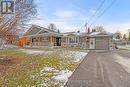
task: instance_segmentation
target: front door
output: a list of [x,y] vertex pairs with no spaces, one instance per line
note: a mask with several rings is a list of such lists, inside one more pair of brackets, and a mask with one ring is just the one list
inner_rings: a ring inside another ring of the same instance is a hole
[[56,37],[56,46],[61,46],[61,37]]
[[91,49],[95,49],[95,38],[91,38],[89,44],[89,48]]

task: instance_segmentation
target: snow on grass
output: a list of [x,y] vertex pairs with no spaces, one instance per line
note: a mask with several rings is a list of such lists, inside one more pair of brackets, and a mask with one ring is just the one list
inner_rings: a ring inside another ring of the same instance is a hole
[[78,62],[83,60],[84,58],[88,53],[87,52],[73,51],[62,51],[64,52],[60,53],[60,56],[64,56],[66,58],[70,58],[74,60],[74,62]]
[[45,54],[49,55],[53,53],[53,51],[49,51],[39,50],[35,50],[25,49],[21,49],[19,50],[27,54],[32,55],[32,54],[36,55],[41,54]]
[[[53,74],[51,78],[52,78],[52,82],[53,80],[55,84],[56,83],[60,84],[61,87],[63,87],[66,83],[67,82],[69,77],[72,75],[72,71],[68,70],[62,70],[60,71],[54,68],[50,67],[45,67],[41,70],[40,75],[52,73]],[[43,86],[48,85],[50,84],[46,83],[46,81],[43,81],[41,85]]]
[[[46,74],[46,75],[51,73],[52,75],[51,80],[52,78],[52,83],[59,84],[60,84],[60,87],[63,87],[65,85],[68,80],[68,78],[72,75],[72,71],[68,70],[61,70],[61,71],[51,67],[44,67],[40,72],[40,74],[41,76]],[[44,86],[48,86],[50,85],[46,82],[48,81],[42,81],[41,85]]]
[[[46,78],[42,81],[40,85],[44,87],[45,86],[50,86],[50,82],[52,84],[58,84],[61,86],[59,87],[63,87],[65,85],[68,80],[68,79],[72,74],[74,72],[68,69],[65,69],[59,70],[52,67],[45,67],[41,69],[39,73],[36,74],[31,76],[31,78],[36,79],[34,78],[38,78],[39,76],[43,77],[41,76],[46,76]],[[88,53],[89,52],[74,51],[64,50],[56,51],[52,51],[36,50],[24,49],[20,49],[20,51],[24,52],[24,53],[32,55],[33,54],[37,55],[38,54],[48,54],[46,55],[51,54],[55,54],[61,56],[61,58],[73,59],[72,60],[73,63],[82,61]],[[70,59],[69,61],[71,61]]]
[[7,44],[2,44],[2,46],[0,46],[0,49],[4,49],[11,48],[20,48],[18,46]]
[[[88,52],[72,51],[71,51],[65,50],[67,51],[61,51],[57,52],[59,56],[60,55],[61,57],[70,58],[74,60],[74,62],[78,62],[82,60],[88,53]],[[42,54],[49,55],[53,53],[55,53],[55,51],[51,51],[37,50],[23,49],[21,49],[19,50],[27,54],[32,55],[37,55]]]
[[116,62],[123,66],[124,69],[129,73],[130,73],[130,59],[122,57],[122,56],[116,54],[116,56],[115,54]]
[[67,70],[63,70],[59,72],[58,75],[52,77],[55,81],[59,83],[61,86],[62,87],[65,85],[68,80],[68,78],[72,75],[72,71]]
[[48,67],[44,67],[41,71],[41,73],[46,72],[55,72],[55,73],[60,71],[55,69],[56,68]]
[[130,50],[130,45],[121,45],[117,46],[119,49],[123,49]]
[[67,80],[68,80],[68,79],[72,74],[72,72],[68,70],[63,70],[59,72],[58,75],[53,77],[56,81],[63,81],[63,82]]

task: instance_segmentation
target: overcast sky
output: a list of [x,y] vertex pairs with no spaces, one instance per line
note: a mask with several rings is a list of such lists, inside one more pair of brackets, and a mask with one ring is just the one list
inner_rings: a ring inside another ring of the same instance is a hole
[[[57,25],[57,26],[60,30],[60,31],[64,32],[71,31],[76,31],[80,30],[81,31],[85,31],[85,29],[83,28],[85,24],[88,20],[95,12],[96,10],[99,6],[103,0],[36,0],[37,8],[38,12],[37,19],[34,20],[33,23],[36,24],[47,27],[46,26],[50,24],[48,23],[53,23]],[[102,25],[107,31],[112,32],[121,31],[122,33],[127,32],[128,29],[130,29],[130,0],[115,0],[114,4],[107,10],[103,16],[101,16],[93,26],[98,25]],[[102,7],[98,12],[98,13],[95,18],[92,19],[94,20],[91,20],[90,25],[96,18],[97,17],[101,14],[103,10],[109,6],[113,0],[106,0]]]

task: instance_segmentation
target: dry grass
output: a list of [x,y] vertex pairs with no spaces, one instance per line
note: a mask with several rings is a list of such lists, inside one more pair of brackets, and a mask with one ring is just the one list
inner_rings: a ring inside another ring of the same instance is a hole
[[[37,86],[39,87],[42,82],[43,81],[47,80],[50,82],[48,82],[50,87],[58,87],[59,85],[52,82],[51,77],[55,75],[53,73],[49,74],[42,75],[42,76],[39,74],[40,70],[44,67],[52,67],[58,70],[63,70],[67,69],[72,71],[77,67],[78,63],[75,63],[68,59],[62,58],[59,56],[54,54],[52,55],[27,55],[21,52],[16,49],[8,49],[4,50],[0,50],[0,82],[0,87],[19,87],[17,86],[24,87]],[[31,78],[31,76],[36,75],[36,74],[38,75],[34,78]]]

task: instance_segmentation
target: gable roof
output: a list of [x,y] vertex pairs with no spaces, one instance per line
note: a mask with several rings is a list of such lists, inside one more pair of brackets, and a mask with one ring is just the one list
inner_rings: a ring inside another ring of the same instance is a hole
[[47,28],[36,25],[32,25],[30,29],[24,34],[24,36],[31,35],[41,34],[46,33],[58,33],[55,31],[51,30]]

